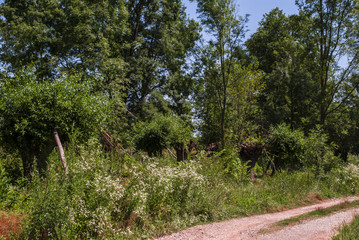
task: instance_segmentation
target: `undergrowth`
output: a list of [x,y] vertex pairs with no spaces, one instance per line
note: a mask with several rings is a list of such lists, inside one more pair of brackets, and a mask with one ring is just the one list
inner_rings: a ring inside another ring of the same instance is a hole
[[[140,153],[129,155],[113,152],[105,152],[98,141],[92,140],[86,145],[78,147],[74,144],[67,146],[66,153],[70,174],[65,175],[58,158],[58,154],[55,150],[50,157],[48,170],[44,175],[34,172],[31,182],[19,179],[12,184],[5,170],[1,171],[0,187],[1,209],[5,211],[18,211],[26,214],[21,234],[23,239],[139,239],[156,237],[174,231],[198,224],[228,219],[234,217],[271,212],[311,203],[321,199],[359,193],[359,169],[354,163],[333,169],[325,173],[309,169],[292,172],[282,171],[273,176],[257,176],[257,182],[248,181],[246,164],[230,154],[224,154],[209,156],[201,152],[188,161],[180,163],[168,156],[150,158]],[[263,172],[260,166],[256,166],[257,172]],[[236,174],[227,170],[235,168]]]

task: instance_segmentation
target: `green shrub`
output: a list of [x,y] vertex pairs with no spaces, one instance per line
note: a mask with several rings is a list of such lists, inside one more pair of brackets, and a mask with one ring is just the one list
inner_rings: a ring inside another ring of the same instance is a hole
[[156,159],[142,157],[141,162],[128,156],[125,162],[116,165],[112,163],[116,158],[109,162],[99,148],[95,146],[96,140],[90,148],[82,147],[79,148],[88,163],[84,163],[74,152],[70,147],[67,152],[70,173],[66,177],[54,152],[50,157],[51,162],[45,179],[35,176],[31,184],[30,201],[31,209],[29,218],[24,231],[24,238],[32,236],[36,238],[48,237],[69,239],[73,238],[120,239],[137,238],[147,231],[151,234],[162,232],[161,224],[170,228],[179,228],[210,219],[213,203],[208,200],[207,181],[205,177],[199,173],[201,166],[194,162],[171,165],[164,165]]
[[30,177],[35,159],[39,168],[45,170],[48,155],[55,146],[55,142],[53,138],[53,132],[56,127],[63,141],[68,138],[68,134],[75,130],[80,131],[84,139],[96,134],[99,127],[107,115],[107,96],[94,93],[93,86],[88,82],[81,82],[77,79],[68,77],[54,81],[46,81],[40,80],[30,73],[20,73],[14,77],[5,77],[0,79],[0,142],[4,148],[10,152],[19,152],[23,162],[24,175]]
[[16,181],[22,178],[22,174],[23,170],[21,158],[16,155],[17,154],[12,154],[6,153],[0,149],[0,163],[4,169],[4,172],[5,170],[7,176],[11,179],[11,183],[15,185]]
[[5,201],[8,191],[10,184],[11,179],[7,176],[6,172],[2,164],[0,162],[0,203],[3,203]]
[[135,134],[135,142],[137,149],[143,150],[149,154],[149,156],[160,156],[163,149],[175,147],[176,148],[178,144],[188,143],[193,133],[187,123],[178,117],[168,115],[164,115],[156,114],[150,122],[145,123],[139,122],[136,125]]
[[355,165],[351,163],[348,164],[337,168],[332,169],[330,173],[327,176],[332,184],[333,191],[343,194],[354,194],[358,192],[359,192],[359,169],[358,165]]
[[321,128],[317,128],[310,131],[309,136],[305,138],[304,147],[305,152],[304,153],[304,158],[301,163],[306,167],[316,168],[314,170],[328,172],[333,168],[335,168],[339,165],[341,161],[340,157],[334,155],[335,146],[328,143],[328,135],[324,134]]
[[271,141],[269,149],[270,154],[274,156],[276,167],[284,169],[297,170],[303,167],[308,168],[312,168],[317,171],[322,171],[327,172],[336,167],[341,162],[340,158],[334,155],[334,146],[328,144],[328,138],[326,134],[324,134],[320,128],[311,131],[307,137],[301,130],[291,130],[289,126],[285,124],[281,124],[276,127],[272,127],[270,131],[271,133]]
[[222,165],[223,171],[223,173],[231,177],[234,181],[239,182],[248,182],[249,180],[248,167],[249,169],[248,163],[244,162],[239,158],[238,153],[237,151],[229,149],[225,149],[215,155],[217,159],[218,157],[218,162]]
[[26,182],[23,178],[19,178],[15,181],[11,178],[9,174],[5,169],[4,165],[0,162],[0,210],[9,210],[7,209],[16,210],[22,210],[24,207],[26,203],[26,190],[24,187]]
[[347,162],[350,163],[351,163],[359,166],[359,155],[349,154],[348,153]]
[[277,168],[282,168],[295,170],[300,168],[305,159],[305,137],[303,132],[299,130],[291,130],[289,126],[290,125],[282,124],[275,127],[270,128],[271,140],[269,151],[274,157],[274,160]]

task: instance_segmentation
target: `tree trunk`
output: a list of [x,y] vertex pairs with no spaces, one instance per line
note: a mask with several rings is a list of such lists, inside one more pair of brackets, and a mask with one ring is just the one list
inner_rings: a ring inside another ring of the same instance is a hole
[[23,151],[22,151],[21,155],[23,166],[23,173],[25,178],[31,179],[31,175],[33,170],[33,164],[35,156],[34,151],[33,153],[32,149],[27,149]]
[[181,144],[177,144],[177,148],[174,150],[176,150],[177,160],[178,162],[182,162],[186,160],[187,160],[187,154],[183,143],[179,143]]

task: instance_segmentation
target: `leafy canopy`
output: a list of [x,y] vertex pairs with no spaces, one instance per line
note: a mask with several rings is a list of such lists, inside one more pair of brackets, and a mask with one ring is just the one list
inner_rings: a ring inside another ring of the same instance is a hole
[[79,83],[77,79],[71,78],[63,78],[53,82],[44,81],[39,82],[34,76],[28,73],[24,73],[15,77],[5,77],[0,80],[0,142],[10,150],[17,150],[22,156],[25,174],[28,175],[31,171],[32,167],[32,163],[35,157],[39,160],[38,165],[45,165],[47,156],[55,146],[52,135],[55,128],[57,129],[62,139],[66,140],[71,133],[76,130],[81,134],[83,138],[87,138],[97,132],[101,124],[105,120],[107,113],[107,103],[106,96],[97,95],[92,92],[91,85],[86,82]]

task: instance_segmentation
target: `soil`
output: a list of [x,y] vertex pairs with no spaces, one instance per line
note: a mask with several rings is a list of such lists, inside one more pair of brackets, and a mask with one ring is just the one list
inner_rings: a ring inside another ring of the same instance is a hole
[[0,239],[6,239],[4,240],[11,239],[16,239],[18,235],[19,236],[21,229],[21,225],[24,218],[25,217],[19,214],[4,213],[0,212]]
[[188,229],[168,236],[161,237],[157,240],[239,240],[252,239],[263,240],[267,239],[270,240],[276,239],[284,240],[286,239],[291,240],[304,239],[317,240],[328,239],[337,234],[339,226],[351,222],[355,215],[359,214],[359,208],[349,209],[324,217],[302,221],[295,225],[287,227],[278,231],[262,234],[272,224],[282,220],[294,217],[317,210],[319,208],[326,208],[348,201],[359,200],[359,197],[348,197],[346,198],[325,200],[313,205],[293,209],[280,212],[235,219],[227,221],[197,226]]

